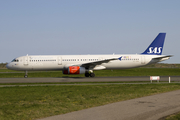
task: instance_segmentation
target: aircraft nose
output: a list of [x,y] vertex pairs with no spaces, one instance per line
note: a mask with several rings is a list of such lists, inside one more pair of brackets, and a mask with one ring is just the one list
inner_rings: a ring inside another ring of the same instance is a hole
[[11,65],[12,67],[11,63],[8,63],[6,66],[6,68],[11,69]]
[[6,68],[10,69],[9,68],[9,62],[6,66]]

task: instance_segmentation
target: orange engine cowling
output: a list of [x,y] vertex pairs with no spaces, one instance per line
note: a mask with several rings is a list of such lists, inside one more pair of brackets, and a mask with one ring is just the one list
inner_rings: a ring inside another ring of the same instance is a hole
[[84,74],[86,70],[85,69],[84,67],[76,66],[70,66],[65,70],[63,70],[63,74]]

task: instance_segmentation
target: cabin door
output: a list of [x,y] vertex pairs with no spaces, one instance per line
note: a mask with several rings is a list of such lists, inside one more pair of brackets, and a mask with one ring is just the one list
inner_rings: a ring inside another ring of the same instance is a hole
[[141,64],[145,64],[145,56],[141,56]]
[[28,56],[24,56],[23,62],[24,60],[24,65],[28,65]]
[[62,57],[59,56],[58,59],[58,65],[62,65]]

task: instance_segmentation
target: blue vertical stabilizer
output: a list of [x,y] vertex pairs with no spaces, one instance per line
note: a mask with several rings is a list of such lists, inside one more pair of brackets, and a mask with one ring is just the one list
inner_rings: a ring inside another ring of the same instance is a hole
[[146,50],[142,53],[141,54],[156,55],[161,55],[163,50],[164,41],[165,39],[166,33],[159,33],[158,35]]

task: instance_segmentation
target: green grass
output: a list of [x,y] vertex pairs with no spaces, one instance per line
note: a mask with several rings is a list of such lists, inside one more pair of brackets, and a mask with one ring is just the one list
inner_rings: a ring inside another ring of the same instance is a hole
[[5,73],[12,72],[21,72],[23,71],[18,71],[6,69],[0,69],[0,72],[7,72]]
[[[35,87],[31,86],[25,87],[6,87],[0,88],[0,120],[23,119],[32,119],[41,118],[54,115],[62,114],[83,109],[115,102],[131,99],[144,96],[170,91],[180,89],[180,85],[175,83],[169,84],[164,84],[158,83],[160,84],[155,84],[125,85],[95,85],[87,86],[89,85],[81,86],[82,85],[76,86],[43,86]],[[133,68],[135,69],[113,70],[108,70],[94,71],[97,77],[105,77],[126,76],[157,76],[155,75],[162,76],[180,76],[180,68]],[[61,71],[33,71],[28,73],[28,77],[84,77],[84,74],[80,75],[63,75]],[[16,71],[5,69],[0,69],[0,78],[18,78],[23,77],[25,73],[21,71]],[[75,82],[70,84],[76,84]],[[20,85],[19,83],[14,85]],[[0,84],[1,85],[5,84]]]
[[[133,69],[112,70],[106,70],[94,71],[96,77],[107,77],[124,76],[157,76],[155,75],[162,76],[180,76],[180,69],[178,68],[135,68]],[[29,77],[84,77],[84,74],[78,75],[64,75],[63,76],[62,71],[29,71],[28,76]],[[5,69],[1,69],[0,72],[4,72],[2,73],[0,73],[0,78],[15,78],[24,77],[25,73],[22,72],[24,71],[14,71]],[[4,73],[5,72],[7,73]]]
[[175,114],[174,114],[167,117],[161,120],[180,120],[180,112]]
[[73,86],[69,85],[69,86],[41,86],[34,87],[36,86],[20,87],[6,87],[0,88],[0,120],[7,120],[16,119],[20,120],[27,119],[34,119],[66,113],[83,109],[102,105],[115,102],[141,97],[149,95],[152,95],[169,91],[180,89],[180,84],[162,84],[134,84],[102,85],[90,85],[92,86],[87,85],[81,86],[82,85]]

